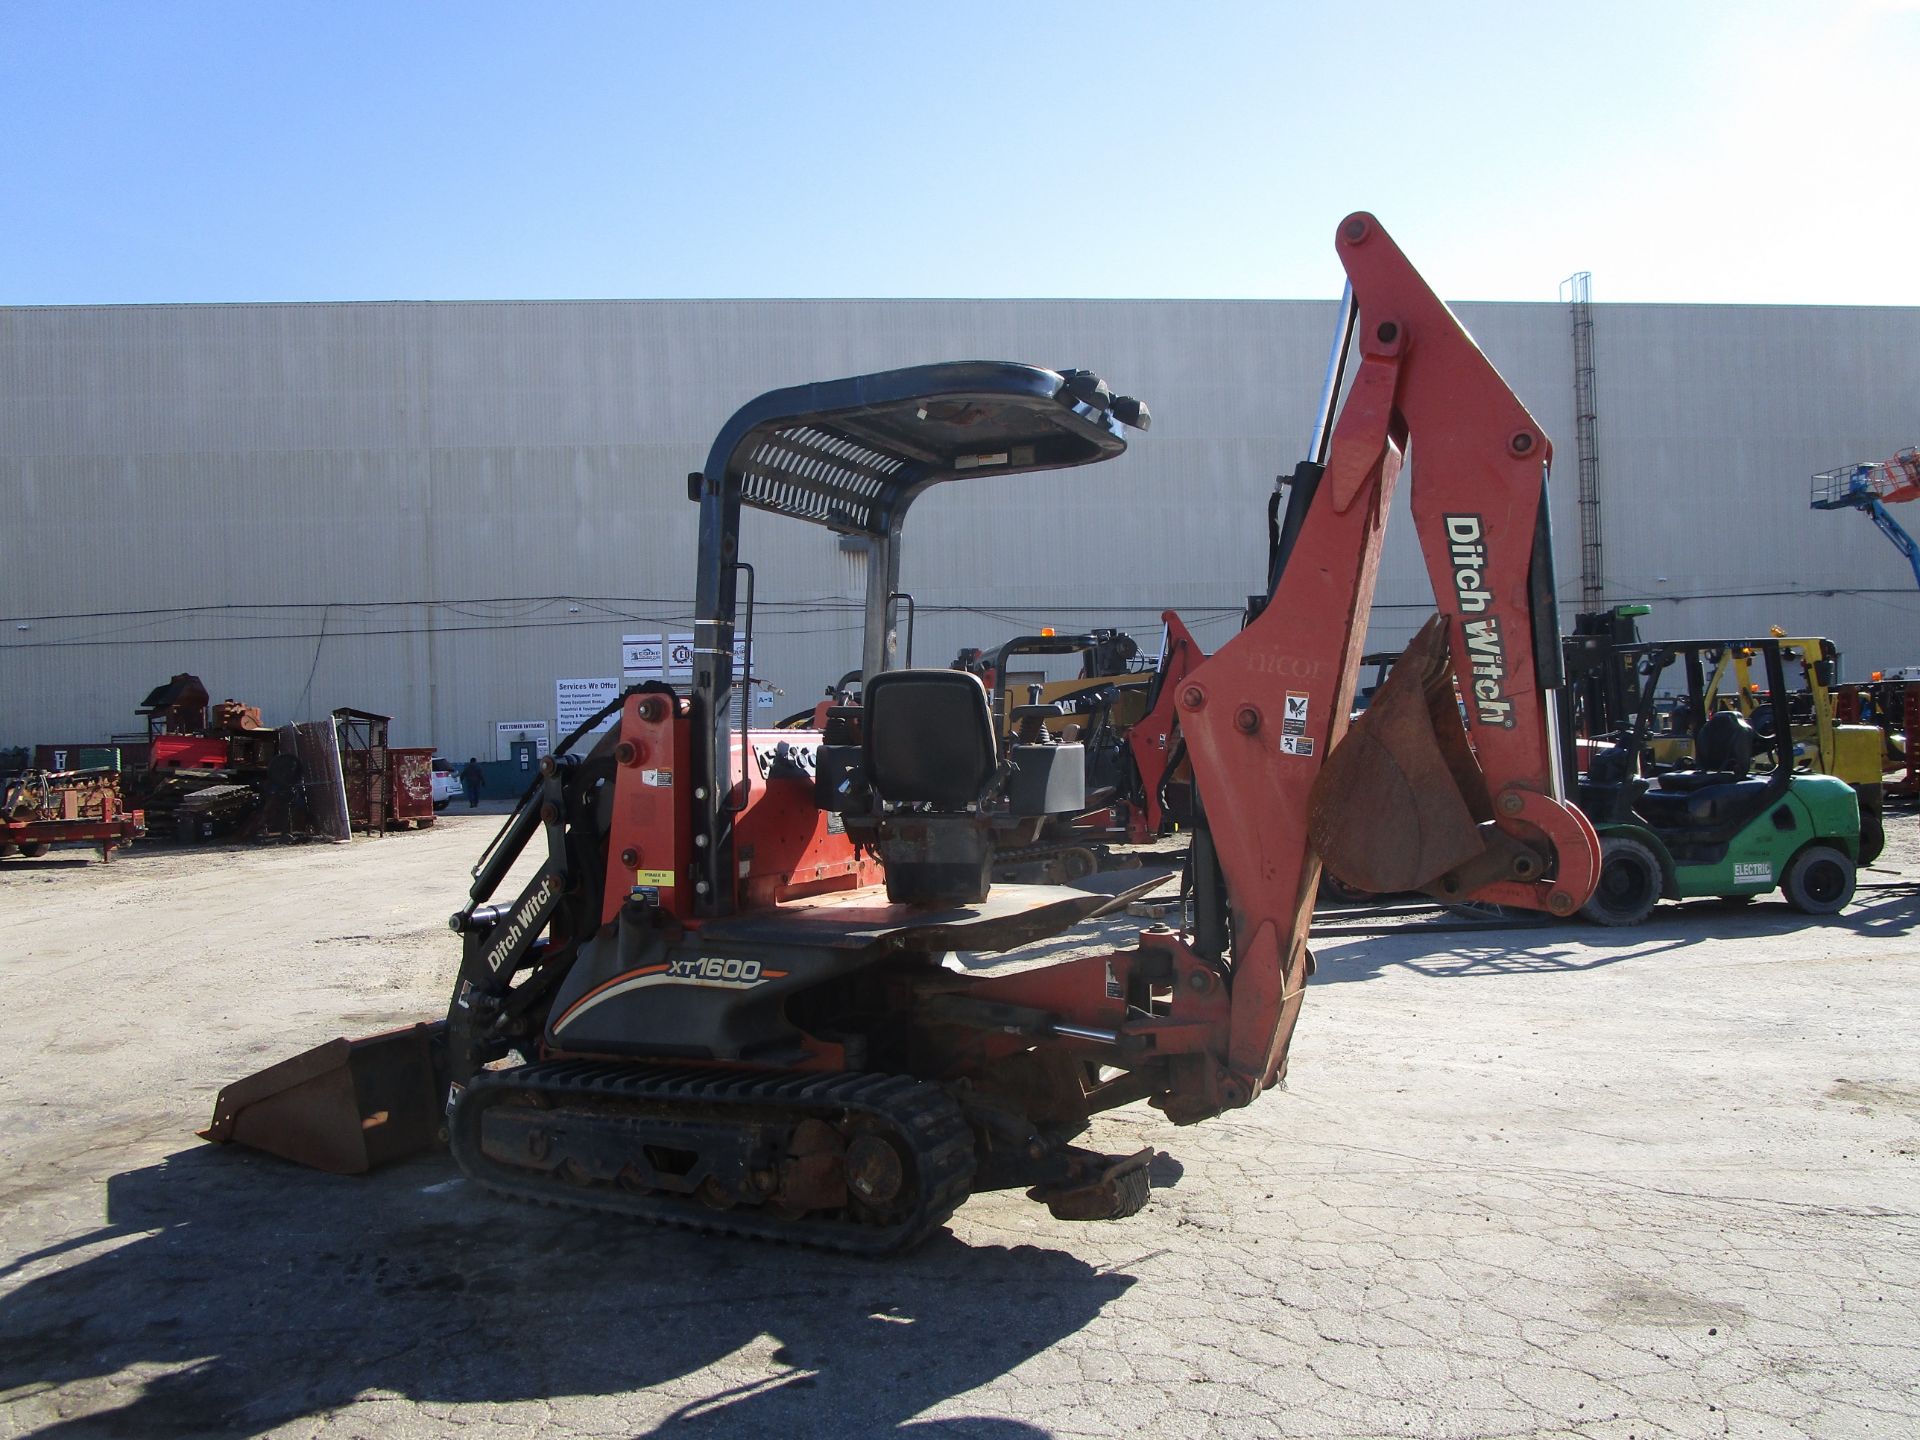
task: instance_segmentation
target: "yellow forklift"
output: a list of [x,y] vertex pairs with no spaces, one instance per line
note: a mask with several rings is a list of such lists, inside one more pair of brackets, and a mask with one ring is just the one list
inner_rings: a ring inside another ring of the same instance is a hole
[[[963,647],[950,667],[978,675],[988,690],[998,732],[1004,740],[1015,734],[1015,706],[1051,705],[1058,713],[1043,720],[1046,730],[1057,737],[1066,729],[1084,733],[1107,725],[1123,732],[1145,716],[1158,667],[1152,657],[1140,657],[1138,643],[1127,633],[1109,628],[1064,635],[1046,626],[1038,634],[1017,637],[991,651]],[[1078,674],[1068,677],[1049,676],[1049,657],[1078,657]]]

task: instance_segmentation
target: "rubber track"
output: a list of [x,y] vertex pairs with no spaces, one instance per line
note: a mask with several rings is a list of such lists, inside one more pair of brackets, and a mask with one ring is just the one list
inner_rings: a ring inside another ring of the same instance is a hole
[[[907,1249],[941,1226],[969,1193],[974,1167],[973,1137],[955,1101],[937,1087],[904,1076],[862,1073],[731,1072],[559,1059],[482,1073],[465,1089],[452,1119],[452,1149],[464,1173],[487,1189],[507,1197],[608,1213],[711,1233],[795,1243],[856,1254],[885,1255]],[[880,1118],[911,1151],[918,1194],[912,1213],[886,1227],[828,1218],[785,1219],[750,1207],[715,1210],[690,1197],[634,1194],[524,1175],[484,1157],[479,1146],[479,1120],[490,1102],[529,1092],[544,1094],[557,1104],[610,1100],[740,1109],[744,1122],[779,1117],[837,1119],[852,1113]]]
[[1063,841],[995,852],[992,864],[997,876],[1003,868],[1010,871],[1017,867],[1040,862],[1078,850],[1090,853],[1094,858],[1095,866],[1093,874],[1099,873],[1107,857],[1103,854],[1101,846],[1092,842],[1075,842]]

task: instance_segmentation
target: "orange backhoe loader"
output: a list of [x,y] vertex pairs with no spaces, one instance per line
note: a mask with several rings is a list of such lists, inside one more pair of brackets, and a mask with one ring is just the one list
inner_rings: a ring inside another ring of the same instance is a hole
[[[495,1192],[714,1231],[880,1254],[913,1245],[976,1189],[1019,1186],[1066,1218],[1117,1218],[1146,1202],[1150,1154],[1107,1156],[1073,1144],[1095,1113],[1143,1099],[1185,1124],[1247,1105],[1280,1081],[1311,966],[1306,940],[1322,861],[1352,884],[1572,914],[1590,894],[1600,857],[1592,828],[1564,799],[1552,701],[1559,666],[1546,500],[1549,440],[1372,216],[1353,214],[1336,232],[1349,283],[1312,447],[1275,515],[1265,598],[1239,635],[1186,670],[1174,688],[1169,739],[1191,762],[1191,928],[1147,927],[1128,945],[1057,961],[1023,952],[1127,898],[988,881],[996,832],[1033,816],[1085,809],[1085,753],[1038,728],[1027,741],[998,735],[980,679],[961,670],[892,668],[903,521],[930,485],[1111,461],[1149,415],[1090,374],[999,362],[932,365],[771,392],[733,415],[688,490],[701,512],[692,685],[642,684],[607,708],[616,725],[579,754],[593,721],[560,745],[476,869],[469,902],[452,918],[464,952],[446,1020],[359,1042],[336,1041],[223,1091],[209,1135],[348,1170],[447,1136],[464,1172]],[[737,549],[745,506],[865,538],[868,558],[863,705],[826,708],[819,731],[734,732],[736,687],[752,685],[753,570]],[[1408,446],[1418,446],[1411,502],[1440,606],[1361,717],[1349,722],[1383,529]],[[516,898],[492,897],[523,852],[539,863]],[[734,674],[734,635],[746,637],[746,675]]]

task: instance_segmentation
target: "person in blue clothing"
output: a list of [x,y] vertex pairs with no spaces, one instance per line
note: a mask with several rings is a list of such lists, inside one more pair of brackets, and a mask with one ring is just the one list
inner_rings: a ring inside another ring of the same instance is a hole
[[460,772],[460,778],[470,809],[477,809],[484,785],[484,773],[476,757],[471,757]]

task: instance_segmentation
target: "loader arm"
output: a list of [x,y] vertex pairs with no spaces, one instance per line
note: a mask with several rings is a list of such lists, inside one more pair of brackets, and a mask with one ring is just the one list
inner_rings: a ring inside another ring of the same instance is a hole
[[[1329,444],[1326,468],[1259,615],[1182,683],[1176,698],[1210,850],[1227,900],[1232,998],[1223,1100],[1238,1104],[1279,1079],[1310,963],[1305,945],[1322,856],[1340,856],[1335,873],[1366,888],[1415,888],[1569,915],[1587,899],[1598,873],[1599,847],[1590,823],[1561,799],[1562,770],[1551,695],[1560,667],[1545,489],[1551,450],[1546,435],[1374,218],[1358,213],[1341,222],[1336,240],[1357,308],[1358,368]],[[1419,462],[1411,502],[1439,611],[1350,734],[1348,722],[1392,493],[1411,445]]]

